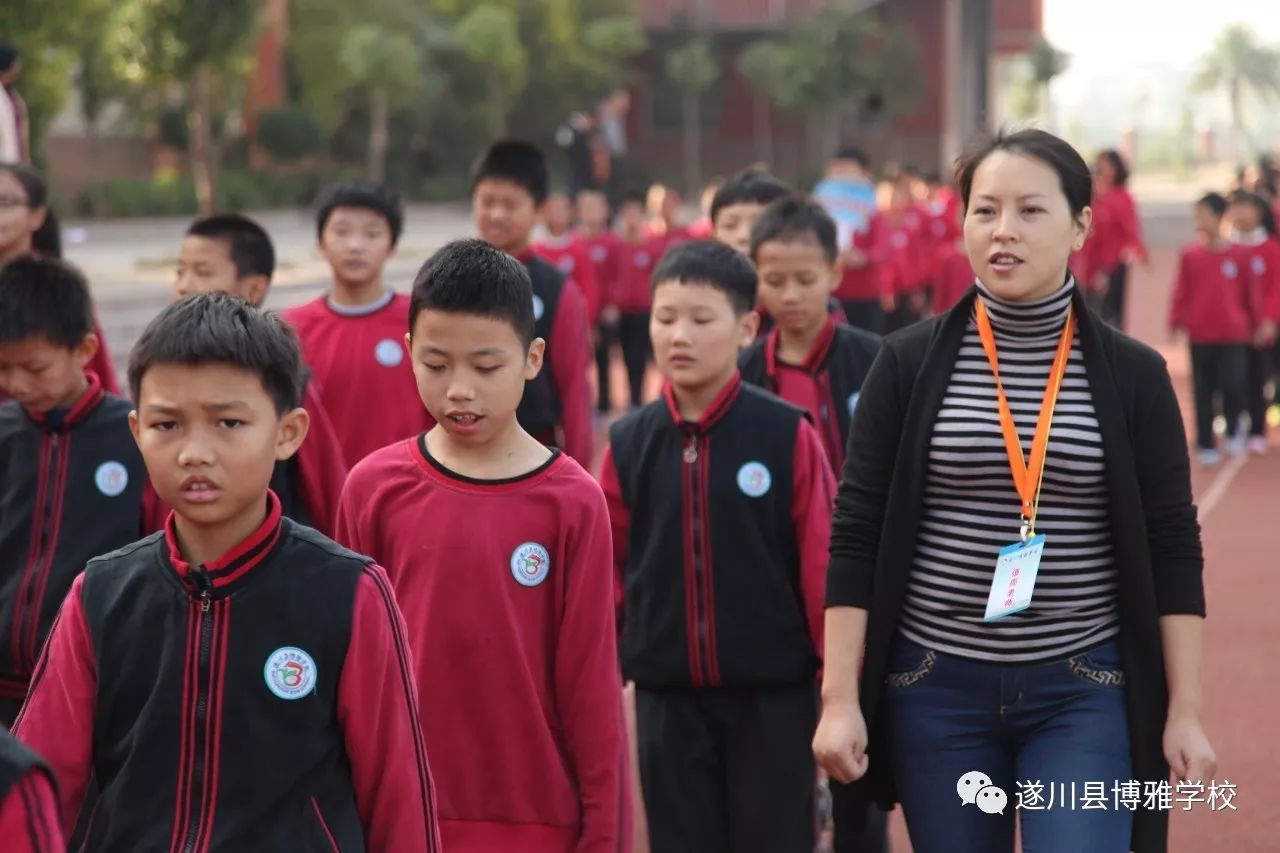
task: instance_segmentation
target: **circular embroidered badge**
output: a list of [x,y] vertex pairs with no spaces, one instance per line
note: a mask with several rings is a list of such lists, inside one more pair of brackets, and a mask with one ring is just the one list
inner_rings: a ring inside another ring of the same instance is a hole
[[597,263],[602,263],[607,256],[607,250],[604,246],[598,245],[590,247],[589,255],[592,262]]
[[110,497],[115,497],[120,495],[126,490],[129,480],[128,472],[124,465],[116,461],[107,461],[99,465],[95,471],[94,480],[96,486],[103,495]]
[[296,647],[288,646],[277,649],[268,656],[264,669],[264,679],[269,690],[279,698],[287,700],[298,700],[310,694],[315,690],[317,674],[315,662],[308,653]]
[[540,585],[548,576],[550,568],[550,556],[546,548],[538,543],[527,542],[517,547],[513,552],[510,559],[510,569],[513,577],[521,586],[532,587]]
[[400,341],[389,339],[383,339],[376,344],[374,355],[378,363],[385,367],[394,367],[400,365],[404,358],[404,349]]
[[560,271],[566,274],[572,274],[575,268],[575,259],[571,256],[563,256],[557,266]]
[[751,461],[741,466],[737,474],[737,483],[741,491],[749,497],[757,498],[766,494],[771,486],[771,474],[768,468],[759,462]]
[[851,394],[849,397],[847,402],[849,414],[852,415],[855,411],[860,398],[860,391]]
[[541,319],[545,310],[545,306],[543,300],[538,295],[534,294],[532,297],[534,318],[536,321]]
[[1252,257],[1251,265],[1252,273],[1257,276],[1265,275],[1266,271],[1266,263],[1264,258],[1261,255]]
[[1236,279],[1238,271],[1235,262],[1231,260],[1224,260],[1221,267],[1221,270],[1224,277],[1230,279]]

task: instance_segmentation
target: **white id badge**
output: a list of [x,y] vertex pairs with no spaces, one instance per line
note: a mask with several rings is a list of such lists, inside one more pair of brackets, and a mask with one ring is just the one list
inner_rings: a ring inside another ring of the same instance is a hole
[[1015,543],[1004,548],[999,553],[983,622],[991,622],[1026,609],[1030,606],[1034,590],[1035,582],[1045,543],[1045,535],[1036,535],[1024,543]]

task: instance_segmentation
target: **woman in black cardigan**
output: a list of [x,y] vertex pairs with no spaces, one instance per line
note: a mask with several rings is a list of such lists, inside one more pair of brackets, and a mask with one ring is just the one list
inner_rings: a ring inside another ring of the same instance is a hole
[[[995,138],[962,163],[957,176],[965,209],[965,242],[979,282],[951,312],[889,336],[864,385],[851,431],[832,533],[822,717],[813,745],[818,761],[852,801],[873,798],[886,808],[900,800],[916,853],[1012,851],[1016,813],[1026,851],[1165,851],[1168,820],[1154,789],[1170,775],[1209,785],[1217,763],[1200,721],[1203,616],[1202,555],[1182,419],[1165,365],[1157,353],[1103,324],[1087,307],[1066,266],[1090,227],[1090,173],[1080,155],[1060,139],[1033,129]],[[1047,452],[1037,454],[1035,433],[1048,433]]]

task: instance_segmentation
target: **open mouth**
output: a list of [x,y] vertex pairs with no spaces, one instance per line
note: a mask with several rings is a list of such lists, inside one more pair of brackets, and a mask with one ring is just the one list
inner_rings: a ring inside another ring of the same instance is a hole
[[1023,263],[1022,259],[1011,253],[1003,252],[994,254],[990,257],[989,262],[994,269],[1002,271],[1010,271]]
[[220,497],[222,490],[215,482],[203,477],[188,477],[181,482],[180,491],[183,499],[191,503],[202,504],[212,503]]

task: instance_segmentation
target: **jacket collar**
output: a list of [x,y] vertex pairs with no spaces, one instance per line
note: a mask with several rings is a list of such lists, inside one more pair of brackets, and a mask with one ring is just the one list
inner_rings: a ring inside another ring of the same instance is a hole
[[65,433],[87,418],[102,402],[106,395],[98,376],[93,371],[84,371],[89,383],[88,387],[76,401],[67,409],[57,409],[41,414],[28,414],[31,418],[43,431],[53,433]]
[[267,514],[263,523],[248,537],[222,556],[201,566],[193,566],[182,558],[176,532],[175,514],[171,511],[165,523],[164,531],[169,561],[181,581],[188,587],[199,591],[193,571],[201,570],[207,575],[213,590],[223,589],[239,580],[265,561],[281,537],[282,529],[282,515],[280,499],[269,489],[267,495]]
[[729,380],[696,422],[685,421],[680,414],[672,384],[668,381],[663,385],[663,396],[672,422],[683,431],[699,435],[706,433],[725,416],[741,393],[742,385],[740,374],[736,369]]
[[[824,367],[832,346],[836,333],[836,320],[829,314],[817,338],[799,367],[811,375],[817,373]],[[767,335],[764,348],[767,376],[771,382],[775,380],[778,367],[777,350],[780,343],[780,328],[776,325]]]

